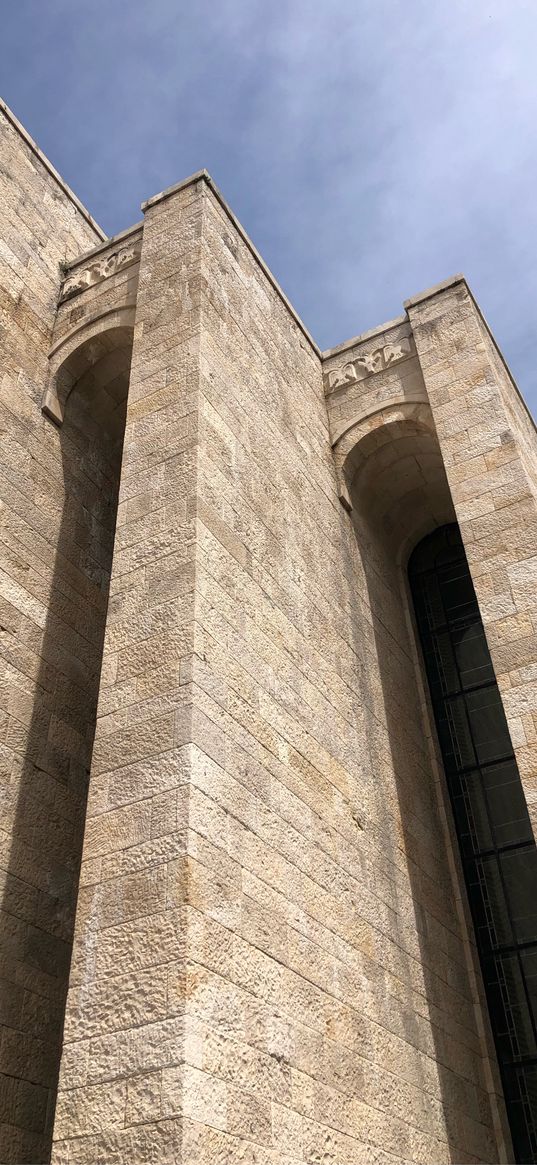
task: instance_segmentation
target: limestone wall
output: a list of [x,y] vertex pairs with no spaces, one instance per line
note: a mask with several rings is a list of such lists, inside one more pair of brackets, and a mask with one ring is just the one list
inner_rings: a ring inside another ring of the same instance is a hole
[[207,194],[203,227],[203,280],[206,291],[202,309],[193,748],[187,841],[189,880],[187,916],[189,941],[184,1088],[184,1160],[260,1160],[274,1164],[326,1160],[353,1165],[359,1160],[464,1161],[498,1159],[482,1062],[485,1051],[478,1029],[460,919],[457,913],[430,761],[422,744],[424,728],[391,560],[360,538],[338,502],[319,362],[216,200]]
[[492,367],[506,414],[509,420],[509,427],[515,439],[518,455],[522,462],[535,497],[537,498],[537,434],[534,420],[514,381],[494,338],[491,334],[477,304],[475,304],[479,322],[482,339],[489,363]]
[[55,1161],[175,1162],[181,1160],[181,1082],[184,1062],[187,935],[185,913],[187,876],[186,843],[192,728],[193,593],[195,557],[201,273],[201,200],[195,184],[147,211],[144,227],[116,540],[77,915],[77,928],[67,1008],[64,1047],[55,1130]]
[[[55,1134],[55,1165],[106,1162],[287,1165],[312,1163],[493,1161],[499,1158],[484,1066],[486,1055],[454,879],[436,789],[399,581],[385,542],[372,536],[366,513],[351,518],[340,504],[318,353],[210,183],[202,176],[146,205],[118,519]],[[428,408],[412,351],[411,407]]]
[[535,622],[537,515],[534,486],[537,445],[530,418],[514,389],[464,281],[460,279],[442,290],[408,302],[408,312],[435,422],[457,518],[459,522],[530,811],[536,823],[537,785],[537,642]]
[[59,266],[99,243],[103,235],[2,104],[0,108],[0,197],[2,246],[0,252],[0,400],[2,440],[0,475],[1,512],[0,647],[2,658],[2,742],[0,746],[2,777],[2,867],[0,942],[0,1002],[3,1027],[0,1049],[0,1160],[7,1162],[35,1162],[47,1159],[51,1133],[73,919],[88,762],[92,657],[99,630],[87,617],[94,595],[90,578],[98,543],[83,525],[92,505],[78,507],[73,496],[68,516],[64,508],[67,480],[73,493],[91,488],[80,464],[84,446],[76,437],[76,421],[64,441],[41,413],[41,399],[46,379],[48,354],[62,274]]
[[[98,229],[9,116],[2,116],[4,248],[0,256],[5,357],[0,384],[3,423],[1,612],[4,698],[1,976],[0,1157],[7,1162],[45,1161],[50,1140],[83,829],[85,834],[55,1133],[54,1165],[177,1163],[279,1165],[503,1160],[502,1119],[468,927],[404,590],[404,550],[431,525],[458,515],[530,805],[535,781],[534,500],[530,486],[536,457],[527,418],[463,281],[408,304],[408,316],[325,355],[320,354],[206,174],[149,201],[143,225],[100,247]],[[85,806],[97,697],[99,701],[87,816]],[[58,428],[39,411],[46,385],[49,415],[64,423]]]

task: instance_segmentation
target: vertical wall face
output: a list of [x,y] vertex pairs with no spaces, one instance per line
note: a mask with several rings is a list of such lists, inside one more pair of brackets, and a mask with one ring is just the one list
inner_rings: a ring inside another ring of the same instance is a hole
[[[183,1080],[183,1159],[200,1164],[257,1157],[274,1165],[325,1159],[344,1165],[385,1153],[385,1160],[488,1161],[499,1158],[482,1067],[483,1052],[464,952],[464,929],[452,902],[452,884],[429,760],[421,743],[424,732],[397,578],[385,548],[365,538],[360,555],[352,523],[337,501],[319,362],[216,200],[208,194],[204,218],[200,412],[193,722],[188,827],[186,1044]],[[376,591],[368,569],[379,570]]]
[[186,830],[192,713],[193,608],[196,462],[197,456],[202,198],[197,187],[193,186],[148,210],[144,228],[113,571],[86,828],[55,1130],[55,1161],[178,1162],[181,1158],[182,1066],[184,1059]]
[[[74,383],[59,432],[40,413],[60,278],[58,265],[98,242],[96,229],[7,119],[3,135],[3,356],[0,397],[6,439],[0,476],[2,492],[3,818],[0,953],[0,1158],[20,1164],[48,1158],[97,694],[99,703],[56,1125],[55,1162],[214,1165],[214,1161],[293,1165],[316,1161],[489,1161],[502,1158],[501,1131],[458,885],[424,710],[399,561],[403,543],[458,517],[530,807],[534,798],[536,733],[534,600],[536,448],[530,424],[464,282],[408,306],[408,316],[346,356],[342,374],[335,353],[326,364],[332,417],[338,424],[334,465],[318,355],[234,222],[204,179],[147,205],[137,301],[139,234],[136,230],[90,276],[103,284],[59,309],[56,335],[62,342],[100,306],[110,323],[96,364]],[[136,318],[123,464],[121,458],[133,314]],[[107,607],[120,469],[121,488],[108,615]]]
[[536,435],[530,419],[489,336],[463,280],[433,296],[409,303],[408,311],[437,431],[456,513],[459,522],[533,824],[536,820],[537,736],[537,642],[535,626],[537,515],[535,495]]
[[[365,700],[371,709],[368,734],[372,768],[380,794],[376,827],[382,831],[384,858],[394,867],[394,925],[398,954],[398,972],[411,987],[416,1015],[411,1023],[406,1011],[401,1025],[404,1042],[397,1063],[402,1074],[420,1063],[422,1071],[412,1079],[422,1087],[429,1118],[424,1130],[437,1141],[427,1149],[432,1160],[465,1159],[465,1154],[484,1160],[503,1159],[501,1106],[483,1016],[482,998],[469,939],[468,916],[447,805],[432,743],[407,596],[406,563],[409,551],[424,532],[454,519],[453,505],[423,379],[407,321],[401,320],[330,355],[325,364],[325,380],[339,489],[351,512],[359,558],[355,582],[364,599],[367,633],[363,630]],[[407,1109],[407,1120],[419,1126],[419,1119]]]
[[[2,820],[0,946],[0,1017],[3,1027],[0,1049],[0,1160],[10,1162],[45,1161],[49,1150],[67,978],[90,740],[88,691],[94,685],[99,623],[89,630],[88,612],[96,602],[104,621],[102,594],[90,581],[100,555],[98,530],[83,525],[92,512],[91,485],[83,472],[88,450],[73,412],[64,438],[41,416],[41,401],[47,374],[47,360],[60,282],[59,265],[98,243],[102,238],[4,113],[0,115],[2,164],[0,187],[2,254],[0,261],[1,331],[0,406],[2,414],[0,624],[0,652],[2,656]],[[67,511],[64,505],[68,490],[72,495]]]
[[[357,505],[354,524],[339,503],[321,377],[321,361],[228,215],[203,181],[148,206],[144,231],[117,531],[56,1124],[54,1161],[213,1164],[240,1160],[295,1165],[322,1159],[348,1165],[377,1156],[387,1161],[488,1161],[500,1159],[483,1067],[485,1053],[466,956],[464,922],[453,904],[454,884],[429,755],[422,744],[425,728],[393,549]],[[424,448],[438,477],[438,449],[429,432]],[[435,496],[453,514],[444,477]],[[426,407],[419,374],[418,408]]]
[[[409,1046],[401,1058],[421,1059],[428,1066],[422,1077],[429,1113],[427,1132],[436,1134],[438,1144],[430,1149],[433,1160],[502,1160],[498,1094],[500,1086],[488,1059],[492,1051],[483,1021],[484,1001],[468,940],[468,919],[454,836],[441,779],[435,763],[406,594],[404,567],[397,552],[397,533],[389,537],[382,533],[382,520],[362,478],[382,479],[381,458],[372,454],[371,461],[356,478],[352,492],[353,518],[370,609],[371,627],[368,662],[374,718],[372,734],[373,767],[383,793],[385,854],[398,870],[396,908],[398,914],[405,902],[410,925],[398,928],[398,971],[410,986],[417,1015],[411,1023],[405,1013],[402,1029]],[[393,460],[390,468],[393,492],[392,509],[403,486],[404,466]],[[416,459],[431,451],[414,443]]]

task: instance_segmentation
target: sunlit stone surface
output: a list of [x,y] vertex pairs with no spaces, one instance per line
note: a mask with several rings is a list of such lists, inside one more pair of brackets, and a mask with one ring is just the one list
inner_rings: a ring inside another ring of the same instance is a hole
[[406,302],[402,317],[323,355],[315,345],[205,171],[147,202],[142,223],[108,241],[8,111],[2,106],[0,196],[2,210],[0,376],[2,417],[0,599],[2,666],[2,911],[0,939],[0,1161],[65,1165],[339,1165],[513,1161],[514,1157],[472,924],[408,586],[407,561],[416,544],[440,525],[459,524],[530,816],[535,820],[537,751],[537,645],[535,630],[537,444],[530,417],[462,276]]

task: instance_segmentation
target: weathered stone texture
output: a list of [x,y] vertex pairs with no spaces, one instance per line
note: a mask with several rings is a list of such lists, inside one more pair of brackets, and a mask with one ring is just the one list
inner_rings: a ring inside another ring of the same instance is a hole
[[1,1160],[20,1163],[47,1159],[81,854],[82,858],[54,1135],[54,1165],[286,1165],[505,1161],[509,1142],[473,938],[405,584],[407,554],[428,530],[457,518],[462,530],[530,807],[536,802],[535,501],[532,482],[537,460],[530,423],[463,280],[409,302],[406,316],[321,356],[205,173],[147,202],[144,224],[106,242],[8,119],[5,123],[7,172],[2,408],[6,433],[0,615],[5,653],[2,755],[5,784],[0,1079]]
[[60,300],[55,317],[53,353],[66,336],[80,330],[88,321],[98,316],[105,316],[108,312],[136,304],[142,236],[142,228],[138,226],[117,240],[109,240],[99,245],[75,264],[71,264],[62,283],[62,290],[78,280],[81,286],[76,294]]
[[[455,862],[403,605],[393,531],[411,536],[416,497],[428,498],[427,524],[454,515],[424,383],[406,324],[383,336],[380,367],[367,368],[368,340],[361,387],[329,386],[341,438],[353,428],[368,456],[354,463],[354,519],[339,506],[319,357],[211,188],[201,179],[148,207],[144,230],[117,531],[56,1124],[55,1162],[123,1161],[262,1161],[290,1165],[313,1160],[486,1161],[502,1159],[503,1120]],[[398,523],[387,521],[395,500],[400,507]]]
[[203,279],[195,629],[193,749],[188,816],[188,976],[183,1115],[188,1119],[185,1141],[199,1162],[234,1161],[248,1152],[270,1162],[327,1159],[354,1162],[376,1155],[387,1160],[489,1160],[497,1155],[461,922],[451,904],[453,889],[429,759],[422,748],[423,722],[416,698],[412,714],[400,707],[401,692],[416,689],[393,578],[367,579],[350,523],[337,503],[319,361],[215,199],[207,193],[203,223]]
[[186,952],[185,908],[189,878],[186,843],[192,724],[192,661],[194,646],[194,573],[200,310],[201,199],[195,187],[147,212],[144,230],[116,537],[93,764],[77,915],[77,932],[67,1007],[64,1052],[57,1110],[55,1159],[93,1162],[100,1153],[108,1160],[179,1161],[182,1106],[176,1066],[183,1064]]
[[535,612],[537,577],[537,509],[534,483],[537,460],[534,424],[510,382],[509,376],[463,280],[448,289],[407,306],[456,514],[461,529],[516,756],[534,826],[537,819],[537,643]]
[[73,420],[62,439],[40,412],[61,277],[60,265],[98,243],[102,235],[53,175],[2,106],[0,113],[0,205],[2,214],[0,264],[0,404],[3,439],[0,484],[2,514],[0,590],[2,718],[2,876],[0,942],[0,997],[3,1028],[0,1049],[0,1159],[4,1162],[35,1162],[47,1159],[51,1134],[74,910],[94,709],[95,659],[105,617],[101,591],[91,580],[99,557],[98,534],[87,529],[92,507],[103,508],[99,482],[90,483],[79,460],[89,440]]

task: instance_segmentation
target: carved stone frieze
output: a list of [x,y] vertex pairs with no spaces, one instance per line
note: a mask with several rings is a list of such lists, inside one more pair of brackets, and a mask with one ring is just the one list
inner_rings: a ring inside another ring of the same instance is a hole
[[337,390],[364,379],[404,359],[413,354],[415,350],[412,336],[398,339],[368,352],[360,352],[338,368],[332,368],[325,375],[325,387],[328,395]]
[[129,245],[121,248],[97,258],[86,266],[80,266],[72,275],[68,275],[63,283],[60,295],[60,302],[67,300],[87,288],[99,283],[122,269],[130,266],[139,261],[141,250],[141,239]]

